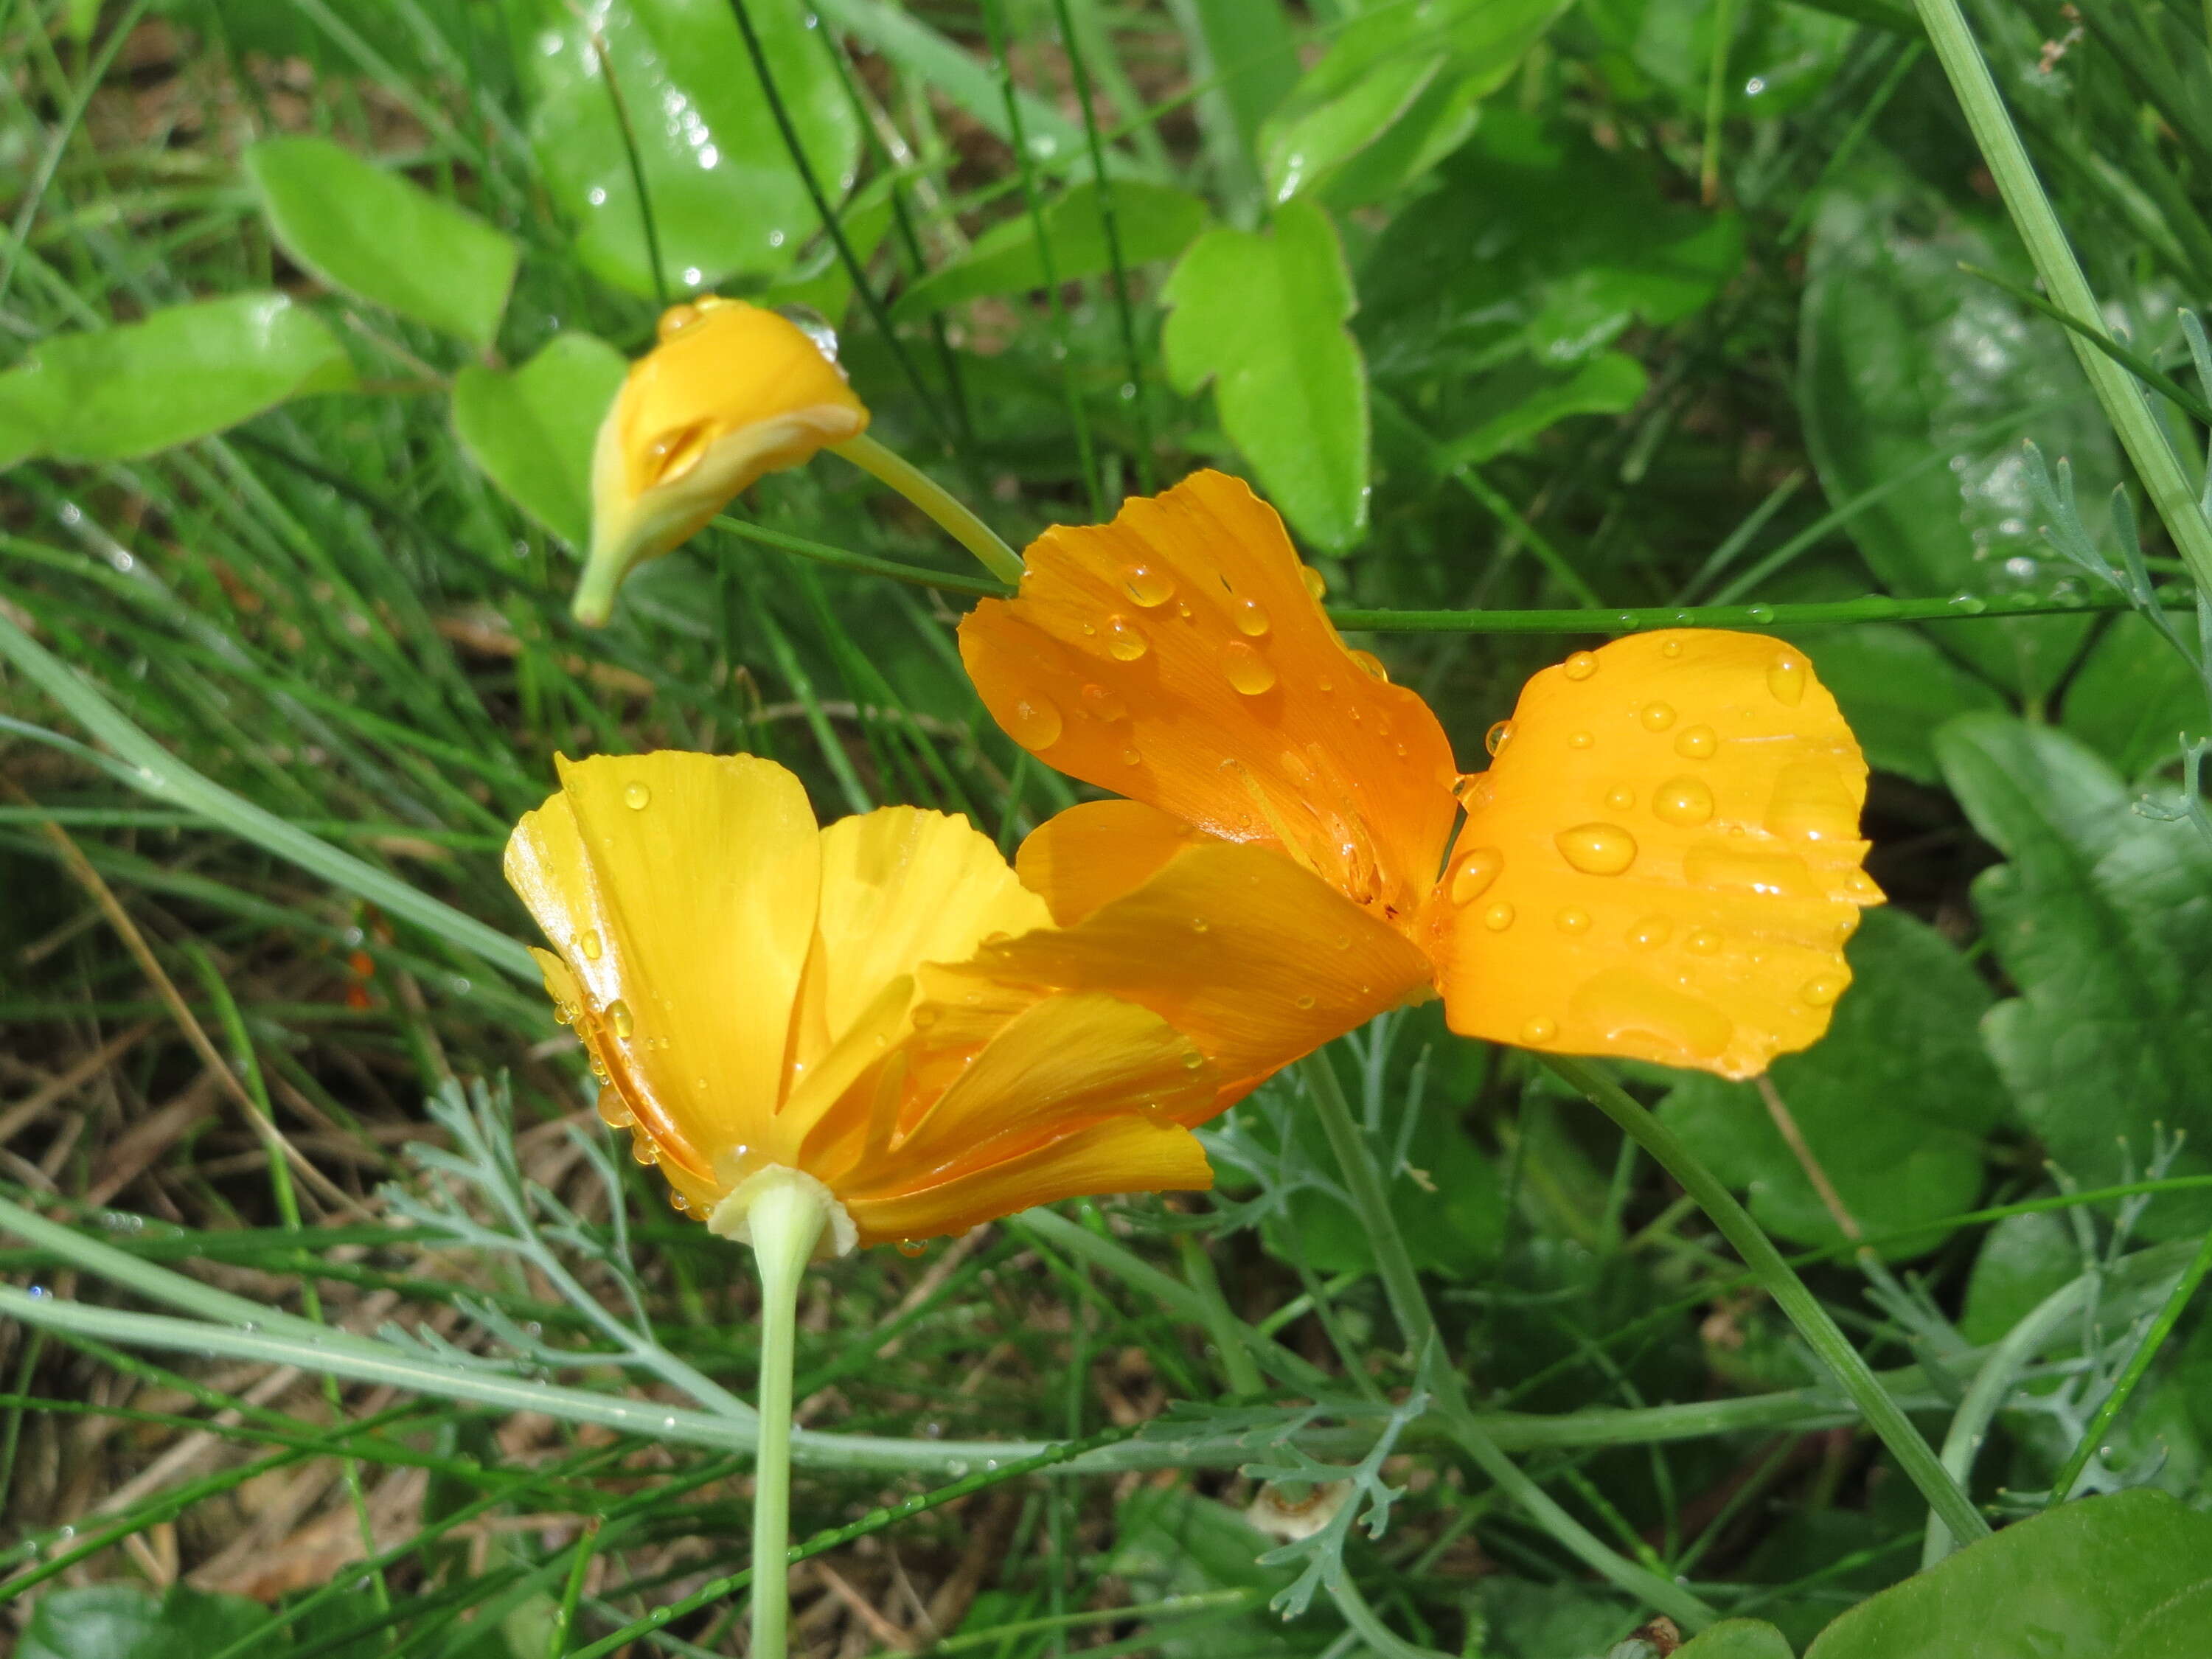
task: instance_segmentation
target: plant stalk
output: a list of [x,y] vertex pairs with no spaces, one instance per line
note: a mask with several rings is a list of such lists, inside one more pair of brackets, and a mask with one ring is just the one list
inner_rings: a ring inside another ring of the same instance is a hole
[[793,1180],[767,1186],[745,1212],[763,1293],[751,1564],[750,1617],[752,1659],[785,1659],[788,1617],[789,1492],[796,1303],[801,1279],[828,1218],[819,1184]]
[[918,468],[865,434],[829,447],[911,501],[969,551],[995,576],[1010,585],[1018,585],[1024,570],[1020,556],[964,504]]
[[1607,1115],[1661,1164],[1698,1204],[1855,1402],[1868,1426],[1876,1433],[1954,1536],[1968,1543],[1991,1533],[1985,1520],[1826,1311],[1726,1187],[1660,1121],[1609,1078],[1583,1060],[1547,1054],[1539,1056],[1552,1070]]

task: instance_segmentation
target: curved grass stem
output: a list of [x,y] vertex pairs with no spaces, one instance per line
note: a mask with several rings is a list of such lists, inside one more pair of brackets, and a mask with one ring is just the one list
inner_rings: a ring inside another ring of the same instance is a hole
[[1020,556],[964,504],[918,468],[866,434],[830,447],[908,500],[972,553],[993,574],[1011,585],[1018,584],[1024,568]]
[[1648,1152],[1693,1197],[1856,1404],[1868,1426],[1875,1431],[1955,1538],[1969,1542],[1990,1534],[1986,1521],[1824,1308],[1724,1185],[1666,1127],[1609,1078],[1583,1060],[1543,1054],[1543,1063],[1603,1112]]

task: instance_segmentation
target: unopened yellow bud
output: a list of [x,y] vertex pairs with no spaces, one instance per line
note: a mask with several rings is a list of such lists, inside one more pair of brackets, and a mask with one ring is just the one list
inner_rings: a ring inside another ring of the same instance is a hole
[[635,363],[599,432],[593,463],[592,546],[573,606],[577,619],[592,626],[605,622],[620,581],[634,565],[671,551],[709,522],[728,501],[767,472],[801,465],[823,448],[864,433],[871,418],[836,364],[807,332],[785,316],[743,301],[709,295],[671,307],[660,319],[659,343]]

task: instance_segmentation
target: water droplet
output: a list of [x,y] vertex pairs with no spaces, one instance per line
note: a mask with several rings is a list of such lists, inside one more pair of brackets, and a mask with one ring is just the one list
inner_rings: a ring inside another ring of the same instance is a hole
[[1194,933],[1203,933],[1210,931],[1210,922],[1203,916],[1192,917],[1190,927]]
[[1246,597],[1231,601],[1231,611],[1232,620],[1238,631],[1249,637],[1260,637],[1268,634],[1271,621],[1265,609],[1255,600]]
[[1299,568],[1301,581],[1311,598],[1317,603],[1326,598],[1327,582],[1322,573],[1311,566],[1301,564]]
[[595,1103],[596,1113],[610,1128],[619,1129],[632,1127],[635,1121],[634,1116],[616,1090],[611,1087],[604,1087],[599,1091]]
[[1516,729],[1513,720],[1504,720],[1494,723],[1485,734],[1484,743],[1486,752],[1494,757],[1501,753],[1510,741]]
[[617,999],[607,1006],[605,1012],[606,1020],[617,1039],[628,1040],[634,1030],[634,1020],[631,1010],[624,1000]]
[[900,1240],[895,1247],[901,1255],[910,1259],[919,1257],[925,1253],[927,1247],[923,1242],[913,1240]]
[[1663,656],[1672,659],[1680,657],[1683,651],[1683,642],[1678,639],[1669,638],[1662,644],[1661,649]]
[[1590,678],[1598,671],[1599,664],[1596,655],[1588,651],[1578,651],[1570,655],[1562,665],[1562,671],[1568,680],[1583,681]]
[[1698,759],[1710,758],[1717,750],[1717,735],[1710,726],[1696,725],[1683,729],[1677,736],[1674,743],[1674,751],[1686,757]]
[[1557,1034],[1556,1023],[1541,1016],[1529,1019],[1524,1024],[1521,1034],[1522,1041],[1528,1043],[1542,1043],[1551,1041]]
[[1721,949],[1722,939],[1718,933],[1708,928],[1698,928],[1692,932],[1685,940],[1686,947],[1693,953],[1703,955],[1713,955]]
[[1592,746],[1594,740],[1593,734],[1587,731],[1577,731],[1571,733],[1569,739],[1570,746],[1576,749],[1587,749]]
[[1012,708],[1011,720],[1012,735],[1024,747],[1034,750],[1046,749],[1059,740],[1064,728],[1060,712],[1052,702],[1039,695],[1018,699]]
[[657,1145],[634,1126],[631,1152],[634,1161],[641,1166],[652,1167],[659,1164],[659,1152]]
[[1273,688],[1277,682],[1276,672],[1261,653],[1242,641],[1231,641],[1221,647],[1220,660],[1224,675],[1237,691],[1245,696],[1259,696]]
[[1347,933],[1339,933],[1334,940],[1334,948],[1342,951],[1350,949],[1352,943],[1352,937]]
[[1105,687],[1094,684],[1087,684],[1082,687],[1081,696],[1083,712],[1101,720],[1114,721],[1127,719],[1129,712],[1126,704],[1115,694]]
[[1353,660],[1371,678],[1381,682],[1389,683],[1389,674],[1387,669],[1379,658],[1368,651],[1354,649],[1349,653]]
[[1978,614],[1986,610],[1986,603],[1981,597],[1969,592],[1960,592],[1951,598],[1948,603],[1951,609],[1962,614],[1971,615]]
[[657,325],[657,337],[663,342],[667,341],[700,320],[702,314],[701,307],[692,303],[680,303],[669,307],[661,314]]
[[600,959],[603,954],[603,945],[600,934],[596,930],[587,929],[580,937],[578,942],[580,951],[586,960],[594,961]]
[[1763,826],[1772,834],[1789,839],[1814,842],[1852,840],[1857,834],[1858,806],[1842,774],[1824,761],[1800,761],[1784,767],[1777,776]]
[[1186,1070],[1194,1071],[1200,1068],[1205,1063],[1204,1056],[1194,1050],[1184,1054],[1181,1062]]
[[1786,654],[1776,661],[1769,670],[1767,679],[1770,690],[1778,702],[1791,706],[1798,705],[1804,695],[1808,677],[1804,661],[1793,654]]
[[1106,618],[1104,626],[1109,653],[1115,659],[1123,661],[1134,661],[1146,656],[1151,643],[1146,634],[1127,618],[1118,614],[1111,614]]
[[1776,613],[1773,606],[1765,604],[1754,604],[1747,608],[1747,615],[1752,622],[1761,624],[1771,623],[1775,620]]
[[1294,1000],[1296,1006],[1303,1011],[1310,1011],[1316,1006],[1316,999],[1312,993],[1300,993]]
[[1617,825],[1603,823],[1589,823],[1559,833],[1554,842],[1569,864],[1584,873],[1605,876],[1618,875],[1629,868],[1637,856],[1638,846],[1631,832]]
[[1575,934],[1585,933],[1591,927],[1591,919],[1588,912],[1577,908],[1569,907],[1560,910],[1555,919],[1556,925],[1562,933]]
[[1653,949],[1664,945],[1672,935],[1673,925],[1671,920],[1663,915],[1653,914],[1641,918],[1632,925],[1627,935],[1627,942],[1632,946],[1643,949]]
[[1515,907],[1509,902],[1500,902],[1489,906],[1483,914],[1483,923],[1489,931],[1502,932],[1512,926],[1516,915]]
[[1806,982],[1800,990],[1800,997],[1805,1003],[1816,1007],[1826,1007],[1834,1003],[1845,988],[1845,981],[1839,976],[1824,974],[1817,975]]
[[1122,572],[1122,586],[1132,599],[1141,607],[1151,609],[1164,605],[1176,592],[1171,577],[1152,567],[1140,562],[1127,566]]
[[1477,848],[1467,854],[1453,875],[1449,896],[1455,903],[1464,905],[1480,895],[1492,884],[1502,869],[1502,854],[1492,848]]
[[1139,763],[1141,757],[1138,750],[1133,746],[1121,749],[1120,758],[1124,764],[1133,766]]
[[1661,785],[1652,797],[1651,811],[1663,822],[1680,826],[1694,826],[1709,821],[1715,810],[1715,798],[1710,787],[1698,778],[1682,775]]
[[1676,718],[1675,710],[1667,702],[1656,701],[1644,706],[1638,714],[1639,721],[1646,730],[1655,732],[1663,732],[1673,725]]
[[1609,791],[1606,798],[1606,805],[1613,811],[1626,812],[1633,809],[1636,799],[1635,791],[1624,786],[1616,787]]
[[632,810],[642,810],[649,805],[652,798],[650,787],[641,781],[633,781],[625,787],[623,797],[624,804]]
[[1334,691],[1334,681],[1324,676],[1316,681],[1316,690],[1325,695]]

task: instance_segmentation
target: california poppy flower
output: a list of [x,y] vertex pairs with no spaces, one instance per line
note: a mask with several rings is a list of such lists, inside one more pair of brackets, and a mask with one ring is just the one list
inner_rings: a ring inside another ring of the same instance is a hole
[[981,602],[960,626],[962,656],[988,709],[1012,738],[1058,769],[1128,799],[1079,805],[1041,827],[1022,850],[1023,866],[1078,871],[1097,890],[1133,877],[1193,834],[1271,851],[1327,883],[1340,901],[1300,951],[1307,963],[1326,963],[1332,940],[1356,920],[1388,928],[1414,947],[1401,994],[1441,992],[1451,1028],[1468,1036],[1559,1053],[1620,1054],[1743,1078],[1820,1037],[1850,975],[1842,951],[1863,906],[1881,902],[1857,830],[1868,769],[1847,725],[1802,651],[1764,636],[1695,629],[1638,634],[1570,657],[1530,678],[1484,773],[1463,776],[1431,709],[1339,637],[1274,512],[1233,477],[1202,471],[1157,498],[1131,499],[1109,526],[1052,528],[1030,547],[1017,597]]
[[657,345],[634,364],[599,428],[593,458],[592,544],[574,606],[578,619],[595,625],[605,621],[622,580],[636,564],[667,553],[699,531],[732,500],[765,473],[804,464],[823,447],[858,438],[867,428],[870,415],[835,363],[806,331],[781,313],[733,299],[707,295],[670,307],[659,321]]
[[[1142,872],[1117,861],[1113,892],[1046,856],[1078,842],[1050,842],[1016,871],[963,817],[893,806],[819,827],[793,775],[758,757],[660,752],[560,763],[561,790],[519,823],[507,850],[506,872],[553,947],[535,951],[562,1020],[574,1024],[603,1083],[599,1108],[667,1178],[678,1208],[742,1239],[754,1200],[797,1172],[823,1206],[833,1249],[957,1232],[1026,1206],[1076,1194],[1207,1188],[1211,1171],[1189,1127],[1212,1117],[1277,1068],[1395,1003],[1419,955],[1396,931],[1345,908],[1327,885],[1261,849],[1185,834],[1148,844],[1161,857]],[[1319,962],[1302,959],[1316,933],[1345,933]]]

